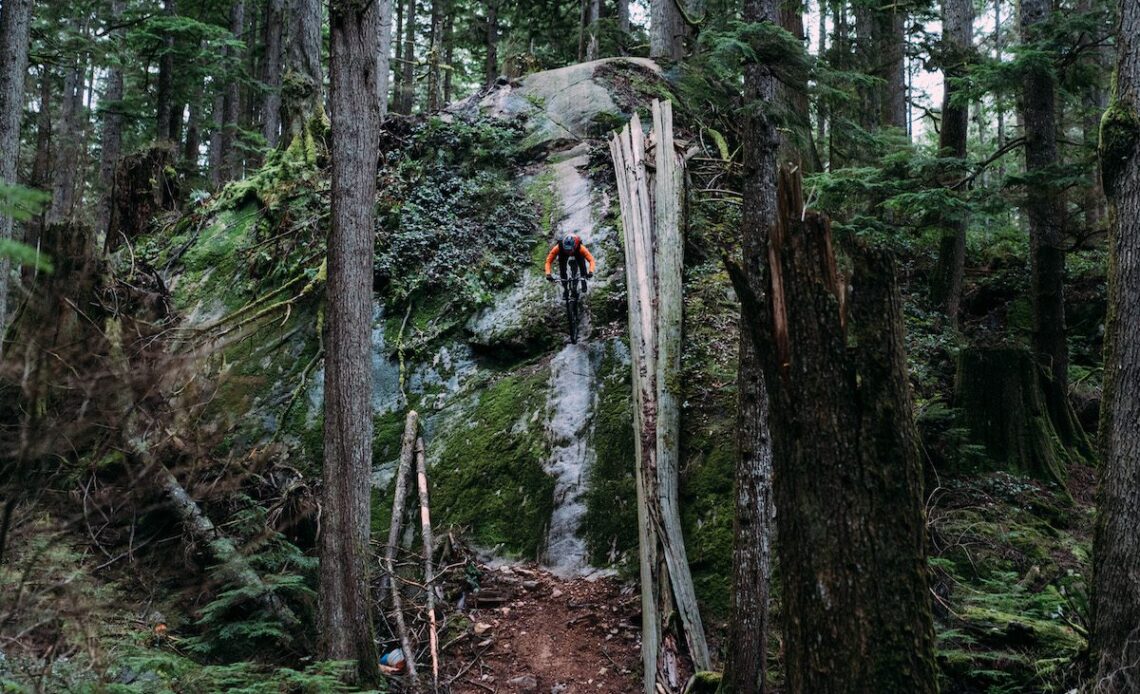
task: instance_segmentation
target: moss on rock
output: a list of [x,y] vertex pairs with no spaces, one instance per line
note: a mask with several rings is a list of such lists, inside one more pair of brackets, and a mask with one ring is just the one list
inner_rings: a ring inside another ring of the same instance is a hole
[[619,358],[612,344],[606,350],[597,371],[597,402],[594,417],[594,445],[596,458],[589,476],[585,498],[586,508],[582,530],[586,540],[591,564],[599,566],[614,564],[637,550],[637,523],[633,410],[629,365]]
[[463,526],[478,544],[500,548],[507,553],[531,557],[538,555],[544,542],[553,507],[554,480],[543,469],[546,452],[544,437],[544,417],[548,374],[544,368],[528,372],[505,375],[484,387],[476,404],[469,409],[451,414],[450,420],[427,445],[432,456],[433,510],[442,526]]

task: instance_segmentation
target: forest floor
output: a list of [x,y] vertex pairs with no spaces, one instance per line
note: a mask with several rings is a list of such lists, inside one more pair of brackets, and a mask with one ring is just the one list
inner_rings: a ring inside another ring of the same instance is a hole
[[532,565],[484,566],[480,592],[471,596],[472,607],[468,614],[473,623],[468,637],[444,654],[447,659],[440,681],[451,682],[450,691],[454,694],[475,694],[483,692],[540,692],[544,694],[574,694],[580,692],[626,694],[640,688],[640,613],[639,594],[615,578],[605,575],[564,579]]

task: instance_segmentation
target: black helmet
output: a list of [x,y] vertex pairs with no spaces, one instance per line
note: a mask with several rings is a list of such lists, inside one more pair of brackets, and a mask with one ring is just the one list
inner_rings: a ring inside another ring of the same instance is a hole
[[570,253],[575,252],[577,246],[575,237],[571,234],[566,234],[561,241],[561,247],[563,252]]

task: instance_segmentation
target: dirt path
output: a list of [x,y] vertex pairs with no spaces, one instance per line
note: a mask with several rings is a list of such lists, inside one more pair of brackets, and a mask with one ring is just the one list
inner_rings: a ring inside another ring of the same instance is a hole
[[589,692],[627,694],[640,689],[640,617],[638,596],[610,577],[565,580],[531,565],[486,569],[478,596],[473,596],[469,616],[475,624],[475,635],[463,645],[453,648],[449,660],[451,664],[443,681],[456,677],[449,690],[456,694],[527,692],[570,694]]

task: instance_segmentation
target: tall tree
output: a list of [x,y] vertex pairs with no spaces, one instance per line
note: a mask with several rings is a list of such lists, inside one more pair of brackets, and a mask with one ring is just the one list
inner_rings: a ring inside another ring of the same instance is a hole
[[376,96],[376,57],[379,46],[379,10],[375,2],[352,0],[330,0],[331,56],[330,66],[331,154],[332,167],[331,228],[328,246],[328,339],[327,343],[322,522],[320,542],[320,595],[323,657],[357,662],[360,680],[370,684],[378,675],[369,590],[370,490],[372,431],[370,344],[374,207],[379,146],[379,111]]
[[902,302],[891,257],[874,249],[853,249],[853,299],[846,306],[827,217],[805,210],[799,177],[784,171],[777,196],[777,219],[767,239],[764,294],[757,294],[744,270],[730,266],[754,349],[760,354],[770,395],[775,502],[779,512],[777,547],[781,575],[786,687],[789,692],[932,693],[937,690],[918,436],[913,417],[904,346]]
[[445,0],[432,0],[431,8],[430,42],[427,60],[428,65],[427,82],[427,110],[433,112],[439,109],[442,103],[442,63],[445,16],[451,11]]
[[377,95],[380,119],[387,117],[389,101],[389,94],[391,87],[391,55],[393,40],[393,0],[378,0],[380,16],[377,61]]
[[322,15],[320,0],[290,0],[285,77],[282,98],[283,132],[287,137],[291,147],[295,141],[303,140],[312,119],[322,112],[323,96],[323,71],[321,61],[321,37]]
[[[71,217],[76,211],[76,202],[82,180],[78,173],[86,151],[86,144],[84,139],[86,116],[83,100],[85,75],[87,70],[87,53],[81,51],[72,57],[71,64],[66,68],[60,102],[61,106],[53,149],[52,182],[52,199],[47,215],[47,224],[59,223]],[[88,30],[75,21],[73,26],[77,34]]]
[[499,34],[498,7],[500,0],[484,0],[486,9],[485,55],[484,86],[493,86],[499,75],[498,58],[497,53]]
[[[240,176],[243,158],[242,153],[238,145],[239,122],[241,113],[241,83],[239,76],[241,61],[238,56],[230,55],[231,70],[225,85],[223,99],[223,119],[221,125],[221,147],[223,174],[223,181]],[[245,0],[239,0],[230,5],[229,25],[234,47],[241,37],[245,27]],[[230,48],[231,52],[237,48]]]
[[[964,175],[969,121],[969,106],[961,97],[962,84],[972,54],[973,0],[942,0],[943,39],[941,47],[944,84],[942,107],[942,125],[939,135],[940,157],[956,160],[943,173],[944,182],[949,185]],[[941,305],[952,325],[956,326],[961,295],[965,258],[966,234],[968,218],[963,211],[949,211],[941,221],[943,232],[940,244],[938,267],[932,283],[933,300]]]
[[262,78],[265,88],[262,110],[262,134],[270,148],[276,147],[280,136],[281,120],[281,92],[283,73],[284,46],[282,42],[284,30],[284,0],[267,0],[265,8],[265,55],[263,65]]
[[1113,100],[1101,121],[1100,149],[1102,181],[1109,201],[1109,319],[1106,329],[1105,387],[1101,425],[1101,443],[1104,460],[1097,502],[1098,515],[1093,553],[1094,595],[1091,643],[1097,664],[1096,693],[1115,694],[1137,691],[1140,681],[1140,642],[1137,638],[1137,627],[1140,623],[1140,538],[1135,531],[1140,520],[1140,333],[1140,201],[1140,4],[1132,0],[1118,1],[1116,86]]
[[[174,72],[175,52],[174,47],[175,41],[170,24],[166,24],[159,61],[159,71],[157,83],[156,108],[156,140],[168,140],[175,136],[171,129],[171,123],[174,111]],[[168,21],[174,16],[176,11],[175,0],[164,0],[163,5],[164,14]]]
[[684,54],[684,40],[687,34],[687,25],[679,3],[683,0],[650,0],[650,57],[657,59],[680,60]]
[[[1026,186],[1025,212],[1029,227],[1031,263],[1031,293],[1033,308],[1033,347],[1037,357],[1048,375],[1043,384],[1048,408],[1055,422],[1069,422],[1068,389],[1068,353],[1065,339],[1064,280],[1065,254],[1062,243],[1065,208],[1062,191],[1049,183],[1057,177],[1053,171],[1058,164],[1055,82],[1052,67],[1039,61],[1028,64],[1025,69],[1021,102],[1025,139],[1025,169],[1032,182]],[[1039,35],[1049,20],[1052,9],[1051,0],[1021,0],[1020,25],[1023,44],[1031,45],[1043,38]],[[1059,431],[1068,444],[1068,428]]]
[[398,106],[395,110],[399,113],[407,115],[411,114],[414,102],[414,87],[415,43],[416,21],[416,0],[407,0],[404,11],[404,28],[403,51],[400,66],[401,71],[400,90],[398,97]]
[[121,154],[122,144],[122,102],[124,95],[124,84],[121,52],[123,48],[122,41],[124,30],[118,26],[125,9],[126,0],[112,0],[111,5],[110,21],[113,29],[111,34],[115,43],[117,55],[113,57],[107,72],[105,92],[100,100],[100,108],[102,112],[102,139],[100,169],[101,196],[99,206],[99,216],[97,233],[102,234],[107,231],[113,206],[112,199],[115,167]]
[[[25,74],[27,70],[29,31],[32,4],[31,0],[4,0],[0,7],[0,111],[0,185],[9,186],[16,184],[17,165],[19,157],[20,129],[23,115]],[[2,354],[7,314],[8,284],[10,271],[9,260],[5,257],[0,257],[0,354]],[[13,239],[13,219],[0,208],[0,241]]]
[[[760,356],[744,323],[755,318],[742,311],[738,363],[737,455],[734,482],[733,584],[728,648],[722,689],[740,694],[759,694],[765,692],[771,535],[773,514],[772,493],[772,447],[768,429],[769,403]],[[744,68],[743,154],[744,158],[743,202],[741,236],[743,273],[756,296],[765,296],[764,277],[769,228],[775,220],[777,157],[781,139],[771,112],[758,106],[776,101],[778,82],[771,65],[758,61],[748,61]],[[779,18],[777,0],[746,0],[743,10],[744,22],[776,24]]]

